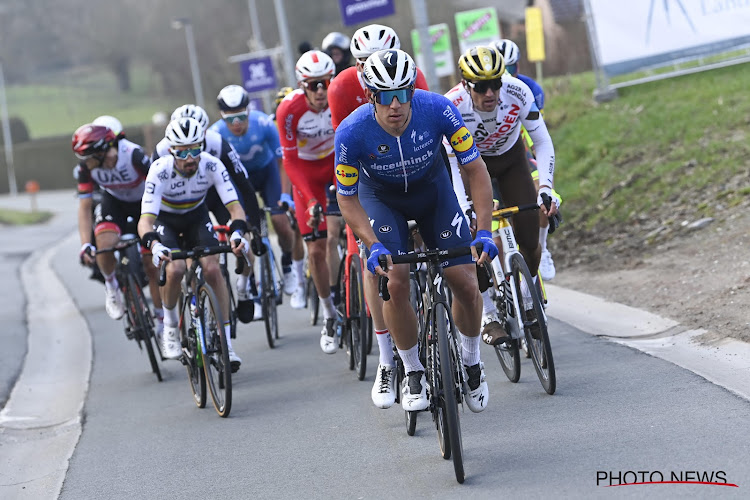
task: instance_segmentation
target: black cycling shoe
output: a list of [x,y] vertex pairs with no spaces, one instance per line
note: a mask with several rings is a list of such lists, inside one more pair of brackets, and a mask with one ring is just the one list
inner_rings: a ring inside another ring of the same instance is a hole
[[254,309],[255,305],[252,299],[246,300],[238,300],[236,310],[238,319],[245,324],[249,323],[253,320],[254,316]]

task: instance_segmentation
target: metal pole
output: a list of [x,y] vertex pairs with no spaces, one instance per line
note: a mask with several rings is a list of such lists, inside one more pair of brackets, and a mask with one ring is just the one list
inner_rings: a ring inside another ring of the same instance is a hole
[[295,53],[292,47],[289,34],[289,30],[287,22],[283,0],[274,0],[274,5],[282,47],[284,47],[284,51],[288,82],[290,87],[297,87],[297,84],[294,69],[296,62],[291,55]]
[[[248,6],[250,18],[252,34],[256,47],[252,47],[251,50],[256,49],[266,49],[262,39],[262,35],[257,8],[256,0],[248,0]],[[269,112],[271,109],[271,97],[268,91],[263,91],[262,96],[264,111]]]
[[4,146],[9,188],[10,195],[15,197],[18,193],[14,167],[12,141],[10,128],[8,108],[6,99],[4,75],[2,68],[2,61],[0,61],[0,105],[2,117],[3,135]]
[[191,69],[196,102],[198,106],[205,108],[202,88],[196,50],[192,25],[189,21],[184,23],[184,27],[185,31]]
[[613,99],[617,96],[617,92],[609,86],[609,82],[601,67],[599,55],[599,49],[592,9],[588,0],[584,0],[583,3],[585,14],[585,20],[589,42],[590,54],[592,62],[592,67],[595,74],[597,84],[597,88],[594,92],[594,99],[600,102],[605,102]]
[[435,92],[442,93],[436,71],[436,65],[429,32],[429,22],[425,0],[411,0],[411,6],[415,28],[418,32],[425,67],[420,68],[424,73],[429,89]]

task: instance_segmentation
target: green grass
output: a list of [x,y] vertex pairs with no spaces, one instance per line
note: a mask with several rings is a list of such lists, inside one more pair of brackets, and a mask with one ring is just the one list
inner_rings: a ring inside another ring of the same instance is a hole
[[[594,75],[590,73],[545,80],[546,104],[545,115],[556,150],[555,188],[564,196],[563,212],[570,226],[588,230],[626,221],[635,215],[654,215],[666,201],[682,200],[686,206],[704,214],[712,213],[715,199],[702,199],[706,187],[726,185],[734,176],[748,172],[750,147],[746,130],[750,119],[750,101],[746,98],[750,75],[750,63],[620,89],[618,99],[600,105],[593,101]],[[723,189],[724,205],[735,206],[747,194],[747,189]]]
[[101,68],[91,68],[63,73],[57,73],[41,79],[36,84],[19,86],[12,85],[7,87],[7,98],[10,116],[22,117],[32,139],[58,135],[69,135],[81,124],[89,122],[99,115],[108,114],[115,116],[126,126],[150,123],[153,114],[158,111],[169,113],[177,106],[186,102],[189,97],[181,96],[164,97],[160,82],[146,67],[134,66],[132,73],[132,90],[127,93],[121,93],[112,74]]
[[33,212],[19,211],[8,209],[0,208],[0,224],[13,225],[25,225],[41,223],[46,221],[52,217],[52,213],[45,211],[37,211]]

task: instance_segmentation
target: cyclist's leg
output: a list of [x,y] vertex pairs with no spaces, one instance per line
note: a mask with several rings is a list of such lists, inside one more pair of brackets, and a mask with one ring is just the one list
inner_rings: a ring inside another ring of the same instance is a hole
[[[334,304],[338,305],[341,298],[340,284],[338,279],[338,275],[341,259],[339,253],[339,236],[343,227],[344,222],[342,217],[338,216],[326,216],[327,233],[331,236],[327,241],[327,258],[329,270],[329,280],[334,297]],[[335,191],[332,193],[326,186],[327,206],[326,211],[338,211],[338,204],[335,198]]]
[[[121,202],[105,191],[101,203],[96,210],[94,225],[95,244],[98,249],[110,248],[116,245],[126,224],[127,216]],[[116,275],[116,261],[114,253],[109,252],[96,255],[96,262],[105,280],[105,307],[109,316],[114,319],[120,319],[125,313],[124,300]]]

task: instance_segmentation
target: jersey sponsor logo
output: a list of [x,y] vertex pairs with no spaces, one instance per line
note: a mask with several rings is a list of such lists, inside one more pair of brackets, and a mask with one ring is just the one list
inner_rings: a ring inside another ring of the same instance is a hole
[[453,134],[450,139],[452,147],[458,152],[464,152],[471,148],[473,144],[473,139],[471,134],[465,126],[463,126]]
[[337,189],[337,193],[338,193],[345,196],[350,196],[355,195],[357,191],[356,187],[352,187],[351,189],[345,189],[340,186]]
[[388,152],[390,149],[390,147],[388,145],[384,144],[380,144],[377,148],[377,149],[380,154],[384,154]]
[[294,116],[292,114],[288,114],[290,115],[287,115],[284,122],[285,134],[285,138],[290,141],[294,138],[292,124]]
[[348,163],[347,153],[348,151],[347,147],[342,143],[340,143],[339,152],[339,162],[344,163]]
[[526,106],[526,96],[521,87],[514,85],[510,84],[506,86],[506,90],[507,94],[516,98],[521,102],[523,106]]
[[[146,182],[145,187],[145,192],[148,194],[153,194],[155,191],[155,184],[151,182]],[[99,206],[101,205],[96,205]]]
[[336,168],[336,177],[339,183],[345,186],[351,186],[355,184],[358,180],[358,170],[354,167],[347,165],[339,164]]
[[[430,139],[426,142],[424,142],[424,143],[414,147],[414,151],[418,151],[425,148],[426,147],[430,146],[434,141],[434,139]],[[421,135],[420,138],[422,137]]]
[[452,226],[455,228],[456,234],[459,238],[460,236],[462,222],[464,221],[464,216],[459,212],[457,212],[454,217],[451,223],[451,227]]
[[377,230],[381,233],[388,233],[392,231],[392,227],[389,225],[383,225]]
[[461,125],[461,121],[457,118],[450,105],[448,106],[445,107],[447,108],[443,111],[443,115],[449,119],[454,127],[457,127]]
[[428,161],[433,155],[433,150],[428,150],[423,155],[412,158],[407,158],[402,161],[399,161],[394,163],[382,164],[382,165],[375,163],[369,166],[370,170],[380,171],[384,171],[411,166],[418,166],[420,163]]
[[451,237],[452,235],[452,231],[448,230],[446,230],[440,233],[440,238],[443,239],[447,239]]
[[163,182],[164,181],[166,181],[169,177],[169,173],[165,170],[161,170],[157,175],[157,179]]

